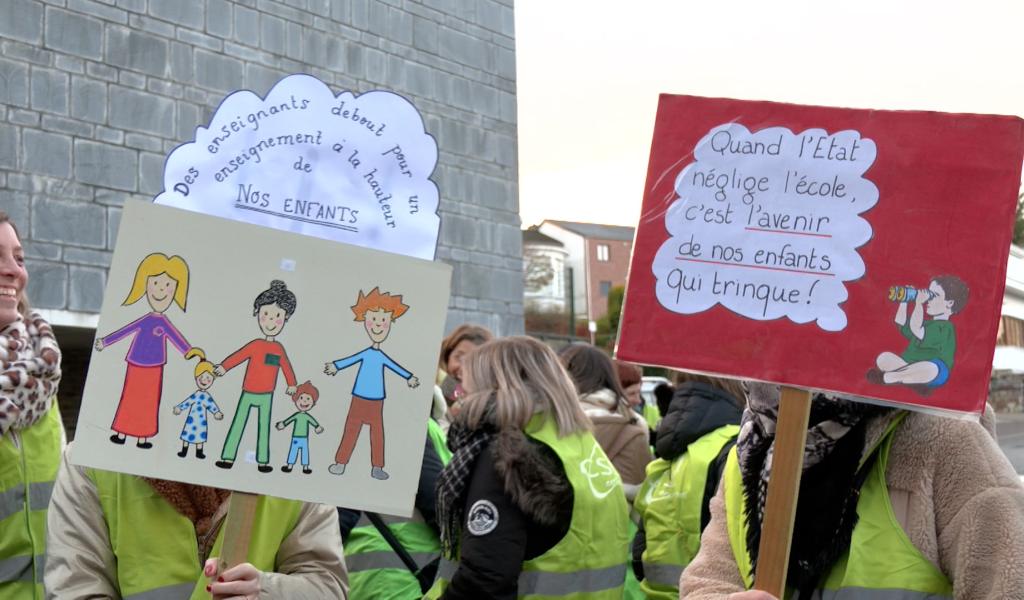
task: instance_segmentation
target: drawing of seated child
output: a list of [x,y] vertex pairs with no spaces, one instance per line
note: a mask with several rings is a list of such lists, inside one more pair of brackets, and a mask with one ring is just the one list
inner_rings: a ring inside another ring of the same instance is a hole
[[182,402],[173,407],[173,413],[178,416],[183,411],[189,411],[180,435],[182,443],[182,449],[177,453],[179,457],[185,458],[190,444],[196,445],[195,456],[199,459],[206,459],[203,448],[208,436],[208,426],[207,413],[212,414],[214,419],[222,420],[224,415],[208,391],[215,379],[213,363],[206,360],[204,352],[198,348],[192,348],[185,356],[186,360],[198,356],[200,360],[193,371],[198,389]]
[[317,434],[323,433],[324,429],[308,411],[317,403],[319,394],[317,389],[309,380],[297,386],[293,399],[297,411],[284,420],[276,423],[275,428],[282,431],[288,424],[293,424],[292,439],[286,465],[280,469],[286,473],[291,472],[297,460],[301,458],[303,473],[308,474],[313,472],[309,466],[310,462],[309,449],[309,427],[313,426]]
[[[883,352],[876,358],[876,368],[869,371],[866,378],[873,383],[886,385],[903,384],[923,395],[929,395],[931,391],[947,382],[953,367],[956,344],[955,327],[949,319],[962,310],[967,303],[969,292],[967,285],[958,277],[949,274],[933,278],[927,289],[897,287],[890,291],[890,299],[899,302],[895,318],[895,322],[901,333],[909,342],[902,354]],[[912,308],[908,317],[908,306],[912,304]]]

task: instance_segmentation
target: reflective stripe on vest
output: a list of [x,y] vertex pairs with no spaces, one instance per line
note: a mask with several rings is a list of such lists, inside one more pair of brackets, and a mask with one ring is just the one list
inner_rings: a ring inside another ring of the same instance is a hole
[[[885,476],[889,452],[902,416],[890,425],[877,450],[878,456],[862,486],[857,506],[858,522],[853,531],[849,550],[831,568],[821,589],[812,597],[826,600],[868,599],[889,600],[933,600],[953,598],[953,590],[948,578],[914,546],[893,513]],[[736,448],[730,452],[723,481],[727,519],[727,528],[734,556],[747,588],[753,585],[746,542],[745,501]]]
[[[529,595],[548,596],[563,596],[575,593],[593,594],[613,590],[621,590],[626,574],[626,564],[619,564],[602,569],[584,570],[565,572],[524,571],[520,575],[517,583],[519,596]],[[443,558],[438,569],[438,579],[451,580],[457,569],[459,563]]]
[[685,566],[657,564],[645,562],[643,564],[643,572],[644,578],[641,584],[643,590],[650,586],[642,584],[645,582],[663,587],[678,589],[680,578]]
[[[396,569],[409,571],[397,554],[392,551],[381,551],[377,552],[369,552],[345,556],[346,565],[350,574],[375,569]],[[420,568],[429,563],[439,555],[435,552],[418,552],[409,554]]]
[[[116,564],[119,592],[123,598],[154,600],[191,598],[197,600],[211,597],[206,590],[207,580],[203,577],[195,528],[190,520],[179,513],[143,479],[130,475],[87,468],[87,474],[95,483]],[[246,561],[262,571],[273,572],[276,566],[276,556],[282,542],[296,526],[303,503],[260,495],[257,502]],[[209,556],[220,556],[222,552],[223,530],[221,526]]]
[[[24,487],[18,487],[0,492],[0,522],[16,513],[24,510],[26,496]],[[54,485],[54,481],[28,483],[28,510],[45,510],[48,506]]]
[[[580,432],[563,437],[559,436],[554,421],[545,415],[535,415],[524,430],[526,434],[552,449],[561,461],[574,494],[573,510],[569,531],[555,546],[537,558],[524,562],[518,583],[518,598],[565,597],[598,600],[622,600],[629,541],[629,525],[628,510],[620,477],[590,432]],[[435,585],[428,591],[427,598],[440,598],[458,566],[452,561],[442,560]]]
[[179,600],[186,597],[193,592],[195,584],[191,583],[176,584],[153,589],[135,594],[128,595],[124,596],[124,600]]
[[63,440],[63,428],[57,403],[55,399],[48,413],[30,427],[0,437],[0,582],[3,586],[3,597],[12,597],[21,600],[43,600],[42,584],[44,565],[47,510],[61,456]]
[[[36,555],[33,560],[33,556],[16,556],[11,558],[0,560],[0,583],[13,582],[32,582],[41,583],[44,570],[45,559],[45,555]],[[33,562],[38,567],[35,571],[35,575],[33,578]]]
[[646,547],[642,555],[644,575],[639,587],[651,598],[678,598],[679,576],[699,550],[703,503],[709,468],[726,446],[738,435],[738,425],[726,425],[709,432],[688,445],[686,452],[672,460],[658,459],[647,464],[647,476],[633,504],[643,519],[646,536]]
[[[348,538],[344,551],[350,577],[350,600],[383,600],[417,598],[422,596],[420,583],[383,536],[363,513]],[[437,558],[440,553],[440,542],[435,532],[427,524],[417,509],[412,518],[378,515],[420,569]]]

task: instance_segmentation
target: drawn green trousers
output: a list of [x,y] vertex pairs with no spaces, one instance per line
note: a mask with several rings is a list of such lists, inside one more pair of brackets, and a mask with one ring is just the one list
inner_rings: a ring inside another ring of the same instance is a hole
[[260,394],[243,391],[242,391],[227,437],[222,453],[222,460],[229,461],[235,461],[239,445],[246,426],[251,409],[255,408],[257,412],[258,439],[257,444],[257,461],[260,465],[269,463],[269,442],[271,419],[272,392]]

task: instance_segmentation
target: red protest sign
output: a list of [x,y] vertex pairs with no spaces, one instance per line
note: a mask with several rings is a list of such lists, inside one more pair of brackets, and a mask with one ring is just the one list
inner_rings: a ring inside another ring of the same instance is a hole
[[641,218],[635,242],[617,355],[625,360],[865,396],[917,407],[963,412],[980,412],[987,392],[1024,151],[1024,120],[1014,117],[812,107],[777,103],[662,95],[659,104]]

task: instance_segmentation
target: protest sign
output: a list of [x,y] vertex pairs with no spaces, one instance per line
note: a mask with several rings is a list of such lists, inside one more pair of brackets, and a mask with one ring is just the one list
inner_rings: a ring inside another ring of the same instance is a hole
[[847,109],[664,95],[659,105],[642,212],[635,243],[617,353],[624,360],[845,393],[925,409],[964,414],[980,412],[986,397],[1024,150],[1024,122],[1013,117]]
[[433,259],[439,227],[437,186],[429,178],[437,163],[437,143],[426,131],[422,117],[410,102],[393,92],[377,90],[354,96],[350,91],[335,95],[326,84],[310,75],[296,74],[281,79],[263,99],[250,91],[236,91],[223,100],[207,127],[196,128],[195,139],[173,150],[166,161],[163,192],[156,198],[156,203],[425,259]]
[[158,478],[409,516],[417,486],[431,400],[430,390],[446,316],[450,266],[147,203],[128,203],[123,214],[85,389],[72,459],[76,464]]

